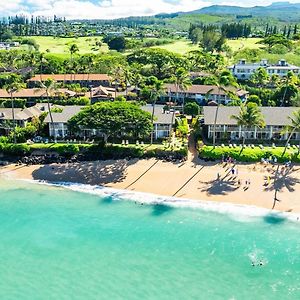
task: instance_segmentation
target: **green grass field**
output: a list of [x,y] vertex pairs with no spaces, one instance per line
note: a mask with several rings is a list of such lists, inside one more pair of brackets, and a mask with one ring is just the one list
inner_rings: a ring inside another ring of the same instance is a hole
[[185,54],[189,52],[189,51],[198,50],[200,49],[198,45],[195,45],[190,42],[191,41],[185,40],[179,40],[172,43],[158,46],[154,46],[153,48],[158,48],[163,49],[180,54]]
[[262,39],[258,38],[239,38],[241,39],[232,40],[228,40],[227,43],[228,45],[232,50],[234,52],[245,49],[245,48],[252,49],[258,49],[264,46],[260,44],[256,44]]
[[107,52],[108,48],[106,44],[103,44],[100,49],[96,44],[96,41],[101,41],[102,37],[98,36],[90,37],[68,38],[58,38],[42,36],[38,36],[34,37],[28,37],[35,40],[40,47],[38,51],[51,53],[56,54],[62,54],[66,55],[69,54],[69,46],[72,44],[77,44],[80,54],[92,53]]

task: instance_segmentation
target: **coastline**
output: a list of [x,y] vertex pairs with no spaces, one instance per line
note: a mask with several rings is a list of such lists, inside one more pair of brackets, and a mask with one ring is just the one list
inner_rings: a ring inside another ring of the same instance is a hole
[[[230,165],[188,161],[183,163],[166,162],[154,159],[148,160],[129,160],[103,161],[45,165],[10,165],[0,168],[0,177],[11,179],[21,179],[52,183],[85,184],[95,188],[97,186],[115,189],[122,194],[138,192],[141,196],[146,195],[157,195],[156,198],[182,200],[197,204],[202,203],[219,205],[223,203],[241,206],[257,207],[269,210],[273,209],[275,188],[273,179],[276,166],[256,164],[239,164],[234,167],[239,173],[232,176]],[[279,191],[277,197],[281,201],[276,201],[274,211],[277,211],[300,214],[300,203],[298,199],[300,195],[300,170],[297,166],[287,169],[282,166],[280,170],[281,176],[276,182]],[[267,176],[271,177],[270,184],[266,185]],[[250,181],[250,185],[246,186],[245,181]]]

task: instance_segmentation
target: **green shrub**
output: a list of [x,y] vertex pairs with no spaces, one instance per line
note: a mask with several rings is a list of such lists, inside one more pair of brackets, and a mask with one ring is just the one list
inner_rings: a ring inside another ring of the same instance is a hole
[[267,159],[271,157],[276,157],[278,162],[285,162],[291,160],[295,162],[300,162],[300,155],[296,152],[289,150],[282,156],[284,148],[283,147],[272,149],[271,148],[267,149],[260,149],[259,147],[251,148],[244,148],[242,152],[240,147],[233,148],[227,147],[216,147],[215,149],[211,146],[205,146],[200,149],[199,155],[201,158],[219,160],[228,156],[229,156],[240,162],[260,162],[263,158]]
[[66,156],[71,156],[76,154],[79,153],[79,147],[78,145],[70,144],[56,144],[52,147],[50,148],[54,151],[55,151],[61,155]]
[[30,149],[28,145],[24,144],[12,144],[0,143],[0,153],[2,153],[8,155],[16,156],[25,155],[29,153],[30,151]]

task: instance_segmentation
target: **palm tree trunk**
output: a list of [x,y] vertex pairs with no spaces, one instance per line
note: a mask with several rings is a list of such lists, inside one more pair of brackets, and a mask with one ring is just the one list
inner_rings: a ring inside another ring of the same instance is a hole
[[14,103],[13,94],[11,91],[11,100],[12,110],[13,126],[13,136],[14,144],[16,144],[16,136],[15,131],[16,127],[15,116]]
[[152,106],[153,104],[151,119],[152,126],[151,139],[150,143],[151,145],[153,144],[154,134],[154,120],[155,108],[156,100],[154,100]]
[[[46,92],[47,96],[47,101],[49,114],[52,128],[53,128],[54,134],[55,135],[55,130],[54,125],[53,118],[51,110],[50,102],[49,98],[49,94],[50,93]],[[53,137],[55,138],[55,136]],[[50,135],[50,132],[49,133]]]
[[213,129],[214,127],[213,134],[213,148],[215,148],[216,142],[216,126],[218,114],[219,106],[218,104],[216,108],[214,123],[214,125]]
[[[274,177],[274,192],[275,190],[274,197],[274,201],[272,209],[274,209],[277,201],[278,201],[277,196],[277,192],[278,194],[279,190],[276,184],[277,178],[278,178],[280,163],[279,165],[279,161],[277,167]],[[288,145],[292,137],[296,130],[295,127],[291,132],[286,142],[284,150],[281,156],[282,159],[287,151]]]

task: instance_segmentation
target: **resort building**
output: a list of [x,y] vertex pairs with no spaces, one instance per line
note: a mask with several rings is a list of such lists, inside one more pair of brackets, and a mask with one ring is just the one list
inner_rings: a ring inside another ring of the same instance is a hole
[[96,87],[101,85],[104,86],[109,86],[110,84],[110,79],[109,75],[105,74],[41,74],[43,75],[38,74],[31,78],[27,81],[28,87],[38,87],[41,81],[43,82],[47,80],[48,79],[52,79],[58,83],[69,84],[80,84],[80,86],[85,87]]
[[277,64],[269,64],[267,60],[265,59],[262,60],[258,63],[248,63],[245,59],[241,59],[237,64],[227,67],[233,74],[237,79],[242,80],[249,80],[252,74],[256,72],[258,68],[262,67],[266,69],[267,73],[271,76],[275,74],[281,77],[286,76],[289,71],[291,71],[295,73],[296,74],[300,74],[300,67],[292,65],[288,63],[283,59],[279,60]]
[[[85,107],[82,106],[61,106],[62,112],[52,112],[53,123],[51,123],[50,117],[48,114],[44,122],[49,125],[49,136],[56,138],[64,138],[70,135],[67,124],[70,119],[75,115],[80,112],[81,109]],[[156,105],[154,112],[154,138],[157,139],[169,137],[172,129],[172,122],[175,123],[175,119],[171,113],[164,111],[164,105]],[[86,130],[84,128],[80,134],[80,137],[87,138],[95,136],[101,136],[101,133],[96,130]],[[152,105],[147,105],[140,108],[151,113],[152,113],[153,107]]]
[[[272,141],[281,140],[287,140],[289,134],[282,134],[283,129],[288,125],[290,125],[289,117],[292,116],[293,112],[299,109],[295,107],[261,107],[261,111],[264,117],[266,125],[264,128],[253,127],[249,128],[243,128],[237,125],[237,121],[230,116],[234,115],[238,115],[240,111],[240,107],[226,107],[206,106],[204,109],[204,131],[208,139],[212,138],[214,133],[214,124],[216,119],[216,139],[229,140],[233,141],[240,140],[244,137],[248,140],[258,141],[259,140],[268,140]],[[300,133],[296,133],[292,136],[292,140],[300,140]]]
[[[34,88],[32,89],[23,89],[14,93],[12,97],[19,99],[24,99],[26,100],[28,105],[33,105],[38,102],[44,99],[47,99],[48,97],[45,89]],[[63,89],[59,89],[54,93],[51,96],[52,99],[56,99],[73,97],[77,96],[77,93],[66,89],[61,88]],[[11,95],[4,89],[0,89],[0,99],[10,99]]]
[[[20,109],[22,108],[15,108],[14,111],[14,116],[16,125],[20,127],[25,127],[28,122],[32,121],[33,118],[36,118],[40,116],[45,109],[46,108],[42,109],[42,105],[40,108],[36,106],[28,108]],[[0,133],[7,133],[7,131],[10,131],[13,127],[13,115],[12,108],[0,108]]]
[[233,87],[223,87],[219,88],[218,86],[212,85],[192,85],[185,90],[177,90],[176,84],[166,84],[165,87],[167,92],[164,100],[171,101],[179,103],[183,103],[183,101],[188,99],[190,100],[194,100],[201,105],[206,104],[212,100],[218,104],[227,104],[232,101],[231,96],[230,98],[230,93],[232,93],[239,97],[241,100],[245,100],[248,96],[248,92],[244,90]]

